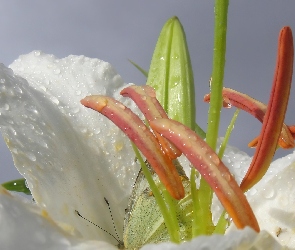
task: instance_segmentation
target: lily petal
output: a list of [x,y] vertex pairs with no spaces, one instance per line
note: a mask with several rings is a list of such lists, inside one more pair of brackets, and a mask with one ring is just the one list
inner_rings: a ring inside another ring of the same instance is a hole
[[[126,86],[120,77],[108,63],[96,59],[92,59],[81,56],[71,56],[61,59],[35,51],[16,60],[11,66],[15,74],[9,69],[0,64],[0,120],[1,132],[12,153],[15,165],[20,172],[26,179],[37,204],[46,209],[52,218],[56,221],[72,225],[85,239],[103,239],[116,245],[114,239],[98,228],[77,216],[75,210],[79,211],[86,218],[111,233],[116,235],[109,210],[104,198],[108,199],[111,209],[117,208],[113,216],[118,235],[122,235],[124,215],[133,184],[140,167],[134,161],[134,153],[127,137],[106,118],[97,116],[96,112],[84,108],[80,103],[81,98],[92,93],[106,94],[120,100],[119,90]],[[112,183],[111,190],[108,183]]]
[[87,241],[76,238],[59,228],[47,214],[46,211],[41,209],[37,206],[26,202],[26,203],[11,195],[0,186],[0,229],[1,233],[0,238],[1,249],[23,249],[29,247],[30,250],[49,250],[54,249],[67,250],[91,250],[98,249],[113,250],[118,249],[111,245],[105,242],[97,241]]
[[295,198],[295,188],[294,184],[295,174],[295,151],[293,153],[275,161],[271,165],[267,173],[260,182],[247,192],[246,195],[253,210],[254,211],[261,229],[266,230],[282,245],[294,249],[295,245],[295,234],[294,230],[295,226],[294,214]]
[[[87,241],[75,238],[70,235],[66,232],[61,230],[50,218],[45,212],[35,205],[22,202],[18,197],[14,197],[5,191],[1,190],[0,193],[0,229],[1,233],[0,238],[1,247],[5,249],[21,249],[25,246],[30,246],[30,250],[49,250],[53,249],[68,250],[93,250],[97,249],[110,250],[114,250],[118,248],[105,242],[99,241]],[[209,250],[222,249],[236,249],[241,246],[249,248],[254,247],[258,249],[283,249],[271,235],[264,231],[258,234],[247,226],[245,229],[232,231],[224,236],[220,235],[204,236],[198,237],[189,242],[178,244],[169,243],[155,244],[148,244],[141,249],[176,249],[191,249],[205,247]]]
[[141,250],[174,250],[197,249],[215,250],[218,249],[231,249],[229,250],[238,249],[257,249],[261,250],[270,249],[281,250],[285,249],[267,232],[263,231],[258,234],[255,231],[248,227],[242,230],[238,230],[231,232],[224,236],[223,235],[201,236],[196,238],[189,242],[184,243],[179,245],[171,243],[151,244],[144,246]]

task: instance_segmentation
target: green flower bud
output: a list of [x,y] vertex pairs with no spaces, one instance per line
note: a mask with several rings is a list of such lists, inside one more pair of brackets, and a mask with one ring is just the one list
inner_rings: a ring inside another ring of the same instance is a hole
[[157,94],[157,98],[168,114],[170,118],[178,121],[195,130],[195,99],[194,82],[192,68],[185,35],[182,25],[177,17],[171,17],[165,24],[161,32],[156,45],[152,59],[148,75],[147,84],[155,88]]

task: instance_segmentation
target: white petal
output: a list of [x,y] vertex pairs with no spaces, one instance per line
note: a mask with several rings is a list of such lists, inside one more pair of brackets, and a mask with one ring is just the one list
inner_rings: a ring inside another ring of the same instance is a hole
[[1,131],[13,155],[15,165],[28,181],[29,186],[37,203],[46,209],[54,220],[69,224],[76,228],[86,239],[105,239],[116,244],[113,238],[95,226],[77,216],[75,210],[79,211],[83,216],[111,233],[115,234],[111,216],[104,197],[109,201],[118,234],[122,236],[124,214],[133,183],[138,171],[138,167],[134,162],[134,155],[129,142],[119,129],[101,115],[94,111],[86,108],[80,104],[80,99],[92,94],[104,94],[118,98],[118,89],[124,86],[122,79],[108,63],[96,59],[92,59],[81,56],[71,56],[61,59],[35,51],[16,60],[11,66],[15,73],[21,77],[15,76],[12,71],[0,65],[0,121]]
[[154,244],[147,245],[142,248],[142,250],[155,250],[159,249],[164,250],[170,250],[201,249],[211,250],[222,249],[230,250],[245,249],[249,249],[262,250],[269,249],[276,250],[283,249],[275,239],[271,235],[264,231],[258,234],[248,227],[243,230],[236,230],[224,236],[223,235],[201,236],[196,238],[189,242],[183,243],[178,245],[171,243],[164,243],[156,245]]
[[[295,179],[295,161],[287,167],[286,167],[267,182],[256,187],[257,191],[254,195],[248,196],[249,201],[258,220],[261,229],[266,230],[272,234],[282,245],[295,248],[295,199],[295,187],[294,183]],[[295,154],[288,156],[294,158]]]
[[[277,160],[273,162],[262,180],[246,193],[246,195],[255,214],[258,220],[261,230],[266,230],[278,241],[284,246],[295,248],[295,234],[294,230],[295,226],[295,215],[294,211],[295,203],[295,188],[294,184],[295,176],[295,150],[293,153]],[[232,224],[228,231],[236,230],[235,226]],[[242,165],[243,172],[245,172],[247,168]],[[239,162],[239,157],[235,157],[235,161]],[[220,212],[221,209],[217,210]]]
[[98,249],[113,250],[117,248],[105,242],[99,241],[84,241],[77,239],[63,231],[48,217],[47,217],[45,212],[40,209],[35,205],[23,202],[4,191],[0,185],[0,245],[2,250],[11,249],[49,250],[53,249],[58,250],[91,250]]

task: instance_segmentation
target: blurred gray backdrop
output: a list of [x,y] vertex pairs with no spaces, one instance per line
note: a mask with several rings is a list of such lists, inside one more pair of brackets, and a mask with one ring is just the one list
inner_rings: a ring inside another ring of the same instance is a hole
[[[150,61],[160,30],[167,19],[174,15],[178,16],[185,29],[194,71],[197,103],[197,121],[202,128],[206,129],[208,105],[202,102],[203,96],[209,91],[208,82],[211,74],[213,37],[214,0],[188,0],[184,1],[170,0],[151,0],[147,1],[131,0],[117,1],[113,0],[63,1],[47,1],[33,0],[23,1],[12,0],[1,1],[0,16],[0,29],[1,33],[0,46],[0,62],[8,65],[20,55],[35,50],[41,50],[61,58],[72,54],[98,58],[111,63],[126,82],[145,83],[145,78],[128,62],[129,58],[148,70]],[[236,0],[229,3],[227,57],[224,85],[248,94],[264,102],[268,101],[275,66],[278,34],[282,26],[289,25],[295,30],[295,0],[276,1],[272,0]],[[241,112],[229,143],[253,155],[254,149],[247,149],[247,143],[260,133],[261,124],[248,114]],[[6,181],[21,177],[14,167],[10,154],[1,137],[0,142],[0,183]],[[293,87],[286,122],[288,124],[295,124],[295,113],[292,109],[295,105],[295,92]],[[232,116],[234,110],[223,110],[222,115],[220,135],[224,135],[225,130]],[[286,152],[279,150],[275,157],[284,156]]]

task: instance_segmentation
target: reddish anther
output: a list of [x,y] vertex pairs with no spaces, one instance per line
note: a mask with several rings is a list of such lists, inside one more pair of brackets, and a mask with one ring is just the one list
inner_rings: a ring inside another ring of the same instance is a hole
[[[136,104],[141,111],[149,122],[158,118],[168,118],[167,114],[156,98],[155,90],[151,87],[146,85],[140,86],[133,85],[123,89],[120,93],[122,96],[131,98]],[[181,155],[181,153],[174,145],[164,138],[159,134],[155,132],[155,134],[158,140],[166,154],[168,154],[171,159],[175,159]]]
[[226,166],[222,162],[217,155],[206,142],[201,139],[196,133],[180,123],[169,119],[158,119],[150,123],[152,128],[172,142],[177,146],[193,165],[197,169],[212,188],[234,222],[237,228],[243,228],[249,226],[258,232],[260,231],[259,226],[251,208],[245,196]]
[[273,85],[266,113],[263,121],[262,128],[259,139],[252,162],[249,169],[240,186],[243,191],[246,191],[258,182],[266,172],[270,164],[276,149],[278,140],[280,136],[287,107],[290,91],[292,78],[294,53],[292,32],[290,27],[284,27],[281,31],[279,36],[278,55]]
[[[247,95],[234,90],[229,88],[223,88],[222,94],[223,96],[223,107],[228,108],[233,106],[237,108],[241,109],[251,114],[261,122],[263,122],[264,117],[267,109],[267,105]],[[294,139],[295,137],[295,133],[290,130],[290,126],[283,124],[281,133],[278,144],[281,148],[288,149],[295,147]],[[250,147],[256,147],[258,142],[259,136],[254,139],[247,145]],[[204,96],[204,102],[210,102],[210,94]]]
[[154,170],[158,175],[161,181],[165,186],[171,195],[176,199],[181,199],[185,195],[182,183],[177,171],[170,158],[165,154],[163,152],[156,138],[153,134],[140,119],[139,117],[135,115],[132,111],[121,103],[109,97],[103,96],[89,96],[80,101],[83,105],[99,112],[108,118],[121,129],[138,148],[146,158]]

